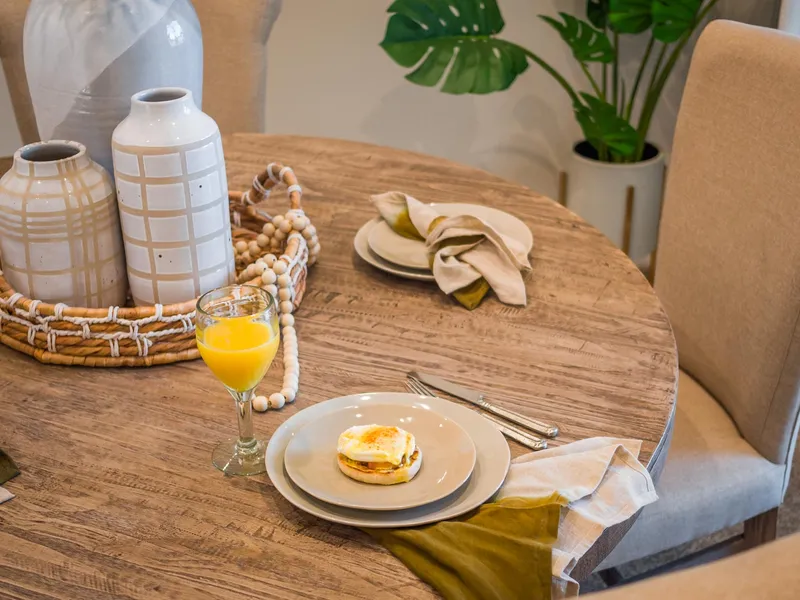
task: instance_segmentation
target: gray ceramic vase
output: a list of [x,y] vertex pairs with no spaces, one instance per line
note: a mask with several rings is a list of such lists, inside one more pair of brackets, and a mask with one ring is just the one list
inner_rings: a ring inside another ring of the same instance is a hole
[[190,89],[197,105],[202,105],[203,49],[200,24],[190,0],[33,0],[27,13],[24,32],[24,51],[25,67],[41,139],[67,139],[79,141],[86,146],[91,156],[112,174],[111,136],[115,128],[128,114],[132,95],[144,89],[168,86]]

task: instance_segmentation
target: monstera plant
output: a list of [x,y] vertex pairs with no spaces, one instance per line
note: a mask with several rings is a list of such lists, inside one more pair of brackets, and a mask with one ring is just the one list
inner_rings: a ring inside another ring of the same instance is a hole
[[[611,163],[633,163],[647,158],[647,136],[658,101],[683,49],[717,0],[587,0],[585,18],[559,12],[558,17],[540,16],[566,43],[585,76],[586,90],[578,90],[540,56],[519,45],[500,38],[505,23],[496,0],[395,0],[387,10],[391,14],[381,46],[397,64],[412,70],[405,78],[416,84],[432,87],[440,85],[443,92],[454,94],[485,94],[505,90],[534,62],[556,80],[568,96],[588,146],[590,158]],[[624,77],[620,69],[620,38],[625,35],[647,35],[647,42],[633,78]]]

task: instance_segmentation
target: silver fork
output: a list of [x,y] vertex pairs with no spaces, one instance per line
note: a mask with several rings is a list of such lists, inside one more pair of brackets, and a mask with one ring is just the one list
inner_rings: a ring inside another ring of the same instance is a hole
[[[484,413],[478,413],[483,417],[492,422],[498,430],[508,437],[533,450],[541,450],[547,448],[547,444],[546,440],[539,438],[500,419],[490,414]],[[438,397],[430,388],[417,380],[410,379],[405,381],[407,389],[413,393],[419,394],[423,396],[434,397]]]

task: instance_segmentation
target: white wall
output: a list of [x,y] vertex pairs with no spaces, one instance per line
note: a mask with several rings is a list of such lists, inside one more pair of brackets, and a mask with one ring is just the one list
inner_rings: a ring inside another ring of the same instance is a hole
[[[483,168],[525,184],[545,194],[555,195],[558,169],[566,164],[572,142],[581,136],[564,91],[544,72],[533,64],[507,92],[484,96],[453,96],[411,84],[402,78],[408,71],[398,66],[378,47],[386,26],[388,0],[286,0],[270,42],[270,63],[267,120],[269,131],[356,139],[438,155]],[[584,15],[586,0],[499,0],[507,25],[502,36],[526,47],[548,61],[574,84],[584,88],[585,80],[560,38],[536,16],[561,11]],[[677,67],[651,129],[651,140],[668,150],[689,59],[688,51]],[[770,24],[776,0],[728,0],[721,3],[717,14]],[[643,40],[627,40],[625,67],[633,71],[643,48]]]
[[[485,96],[453,96],[405,82],[406,70],[394,63],[378,45],[386,27],[388,0],[287,0],[270,42],[269,98],[267,123],[270,131],[356,139],[433,154],[481,167],[535,187],[545,193],[553,193],[557,169],[570,142],[580,135],[563,90],[544,72],[532,65],[507,92]],[[552,1],[500,0],[507,24],[503,36],[547,57],[555,67],[571,80],[580,80],[580,71],[570,59],[559,37],[535,16],[540,12],[554,13]],[[584,2],[573,0],[560,0],[558,9],[571,11]]]
[[[523,183],[547,195],[555,195],[558,168],[564,165],[572,144],[580,134],[564,92],[547,74],[533,64],[507,92],[484,96],[450,96],[433,89],[419,87],[404,80],[405,70],[395,64],[378,45],[384,34],[390,0],[287,0],[271,37],[267,119],[269,131],[354,139],[439,155],[483,168]],[[561,11],[583,14],[586,0],[498,0],[508,25],[502,35],[541,55],[575,84],[583,86],[585,81],[560,38],[536,17]],[[688,52],[678,66],[651,130],[651,139],[668,150],[688,61]],[[773,22],[777,0],[722,0],[717,14],[764,24]],[[20,143],[0,69],[0,155],[10,155]],[[641,53],[642,41],[628,40],[625,67],[635,69],[635,57]]]
[[795,35],[800,35],[800,0],[785,0],[781,3],[779,19],[779,28]]

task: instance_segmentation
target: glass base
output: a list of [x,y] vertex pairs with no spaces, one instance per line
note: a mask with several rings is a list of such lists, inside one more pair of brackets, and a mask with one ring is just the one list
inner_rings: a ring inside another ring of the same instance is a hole
[[238,445],[238,438],[232,438],[219,443],[212,452],[212,464],[227,475],[249,476],[266,472],[265,457],[267,442],[259,440],[250,448],[243,448]]

